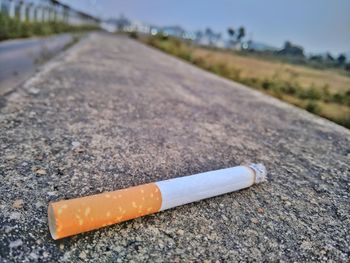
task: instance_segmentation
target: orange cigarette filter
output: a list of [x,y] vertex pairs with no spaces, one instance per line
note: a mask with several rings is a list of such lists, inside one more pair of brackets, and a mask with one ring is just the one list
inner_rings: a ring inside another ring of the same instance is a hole
[[95,229],[157,212],[161,209],[162,197],[158,187],[155,183],[151,183],[115,191],[69,200],[65,200],[48,204],[48,218],[50,231],[53,239],[58,239]]
[[266,168],[261,164],[252,164],[248,166],[240,166],[202,173],[194,175],[175,178],[171,179],[110,192],[107,192],[95,195],[50,203],[48,209],[48,220],[50,232],[54,240],[58,239],[117,223],[168,209],[185,204],[249,187],[254,184],[262,182],[266,180]]

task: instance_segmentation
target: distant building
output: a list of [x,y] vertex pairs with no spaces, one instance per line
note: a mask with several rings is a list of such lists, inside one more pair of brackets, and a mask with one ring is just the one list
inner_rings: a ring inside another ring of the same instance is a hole
[[141,22],[137,21],[132,21],[129,25],[124,28],[124,31],[129,32],[137,32],[147,34],[151,33],[150,32],[150,26],[147,25]]
[[280,50],[277,48],[263,43],[252,41],[254,40],[247,40],[249,41],[242,42],[241,46],[242,50],[254,51],[259,52],[274,52]]
[[184,38],[186,34],[186,32],[182,27],[178,26],[169,26],[165,27],[162,27],[161,30],[164,35],[167,35],[176,37],[180,38]]

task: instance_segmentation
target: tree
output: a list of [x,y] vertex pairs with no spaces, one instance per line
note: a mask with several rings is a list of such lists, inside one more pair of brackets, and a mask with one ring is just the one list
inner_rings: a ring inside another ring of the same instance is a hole
[[[118,31],[124,31],[125,27],[129,26],[131,23],[122,13],[118,18],[114,20],[116,24]],[[110,20],[113,21],[113,19]]]
[[213,32],[211,28],[207,27],[205,31],[206,36],[207,35],[209,35],[213,34]]
[[195,37],[196,41],[200,41],[202,39],[203,35],[204,35],[202,31],[198,30],[195,32]]
[[284,45],[284,49],[287,50],[291,48],[292,48],[292,43],[289,41],[285,41]]
[[326,59],[331,62],[333,62],[335,60],[333,56],[328,52],[326,54]]
[[245,29],[242,25],[240,28],[239,26],[237,33],[233,27],[229,27],[227,30],[227,32],[230,38],[232,43],[242,42],[241,41],[243,37],[244,39],[245,33]]
[[205,34],[209,42],[209,45],[213,45],[214,43],[214,33],[212,29],[208,27],[207,29],[206,27]]
[[232,39],[234,37],[235,33],[235,32],[234,28],[231,27],[227,29],[227,32],[230,38]]
[[346,70],[350,72],[350,63],[346,63],[348,64],[345,64],[345,70]]
[[337,59],[338,64],[341,66],[345,64],[346,60],[346,56],[344,54],[340,54]]
[[320,55],[314,55],[310,56],[309,60],[312,61],[319,62],[317,63],[322,63],[323,61],[323,57]]
[[238,30],[237,41],[238,41],[240,42],[243,37],[244,39],[245,35],[245,29],[242,25],[241,28],[240,26]]

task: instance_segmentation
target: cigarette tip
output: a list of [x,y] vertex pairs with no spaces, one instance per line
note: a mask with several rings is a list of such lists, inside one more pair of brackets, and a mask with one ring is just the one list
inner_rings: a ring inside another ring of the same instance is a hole
[[255,174],[255,182],[256,184],[260,183],[268,181],[267,180],[267,172],[266,167],[261,163],[259,163],[255,164],[253,163],[249,165],[250,168],[254,170]]

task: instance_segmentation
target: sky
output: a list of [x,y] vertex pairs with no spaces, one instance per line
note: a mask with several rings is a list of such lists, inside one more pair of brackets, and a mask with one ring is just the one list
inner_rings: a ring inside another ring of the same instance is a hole
[[62,0],[66,3],[80,10],[105,18],[116,18],[122,14],[130,19],[160,26],[178,25],[188,30],[204,29],[209,27],[216,31],[226,34],[228,27],[238,27],[242,25],[246,28],[247,36],[256,41],[279,47],[287,40],[304,47],[306,53],[330,52],[335,55],[341,52],[350,52],[350,0]]

